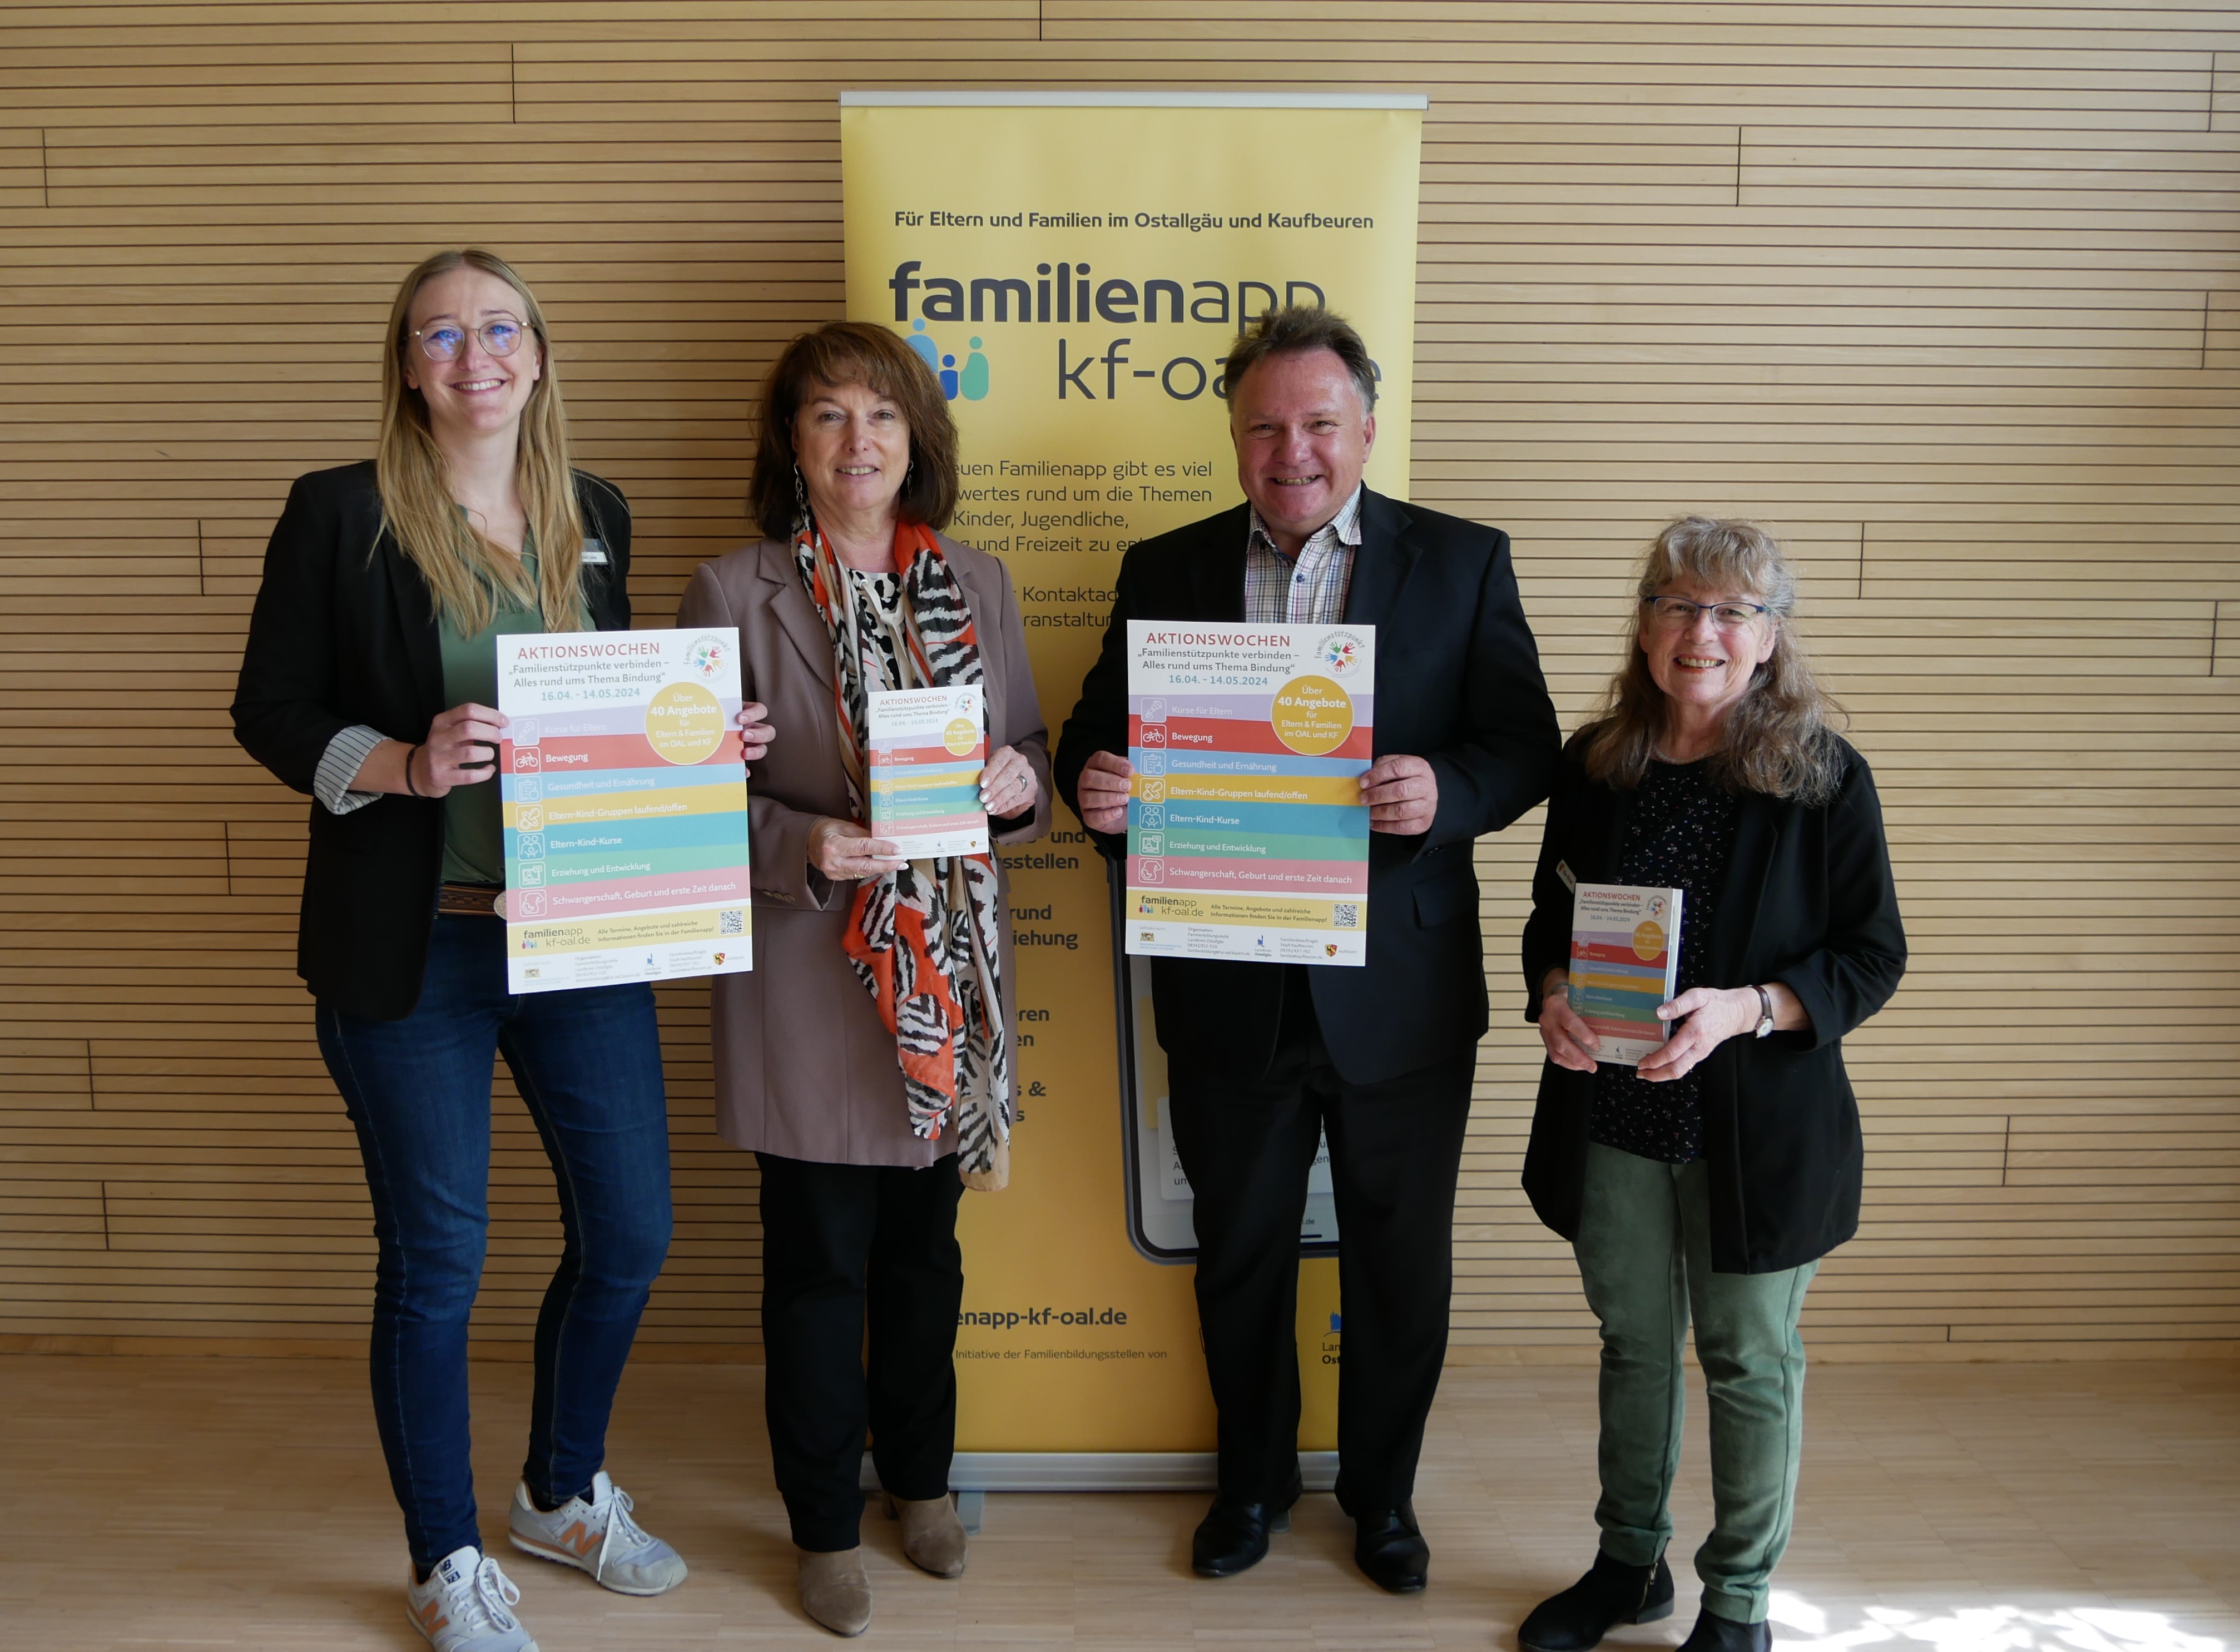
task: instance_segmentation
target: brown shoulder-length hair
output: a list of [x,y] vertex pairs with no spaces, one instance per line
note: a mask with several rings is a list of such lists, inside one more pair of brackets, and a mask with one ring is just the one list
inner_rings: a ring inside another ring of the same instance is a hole
[[1826,802],[1840,782],[1843,764],[1833,729],[1845,714],[1817,683],[1793,621],[1797,586],[1793,570],[1774,536],[1755,523],[1688,516],[1668,525],[1650,547],[1642,566],[1623,666],[1608,686],[1597,720],[1585,729],[1584,763],[1590,777],[1626,790],[1639,784],[1664,729],[1667,698],[1651,676],[1640,643],[1654,598],[1683,580],[1713,590],[1750,592],[1767,610],[1761,622],[1775,627],[1775,649],[1756,670],[1748,693],[1726,717],[1722,748],[1713,755],[1713,772],[1729,787],[1814,803]]
[[792,339],[774,364],[763,384],[759,409],[759,431],[749,492],[749,510],[766,536],[783,542],[793,536],[797,512],[792,436],[795,416],[815,387],[860,383],[897,404],[909,432],[910,464],[896,505],[901,519],[937,530],[946,527],[957,503],[958,438],[941,385],[922,357],[890,330],[876,324],[845,321],[828,323]]

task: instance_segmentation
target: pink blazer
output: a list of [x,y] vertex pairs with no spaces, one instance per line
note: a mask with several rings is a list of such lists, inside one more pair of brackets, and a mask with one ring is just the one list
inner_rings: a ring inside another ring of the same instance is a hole
[[[765,757],[749,770],[754,969],[714,979],[711,1004],[717,1122],[724,1139],[741,1148],[819,1162],[923,1168],[956,1148],[954,1135],[927,1142],[911,1135],[893,1038],[842,950],[856,883],[831,882],[807,864],[807,834],[818,816],[848,817],[849,805],[834,700],[832,649],[825,625],[804,591],[790,545],[764,539],[698,568],[678,610],[677,626],[737,625],[745,697],[767,704],[777,735]],[[1049,830],[1052,809],[1047,742],[1008,570],[997,558],[942,536],[939,541],[972,610],[984,669],[990,749],[1015,746],[1036,769],[1039,796],[1032,816],[996,834],[997,843],[1028,843]],[[1002,922],[1003,1027],[1012,1031],[1017,987],[1009,918]]]

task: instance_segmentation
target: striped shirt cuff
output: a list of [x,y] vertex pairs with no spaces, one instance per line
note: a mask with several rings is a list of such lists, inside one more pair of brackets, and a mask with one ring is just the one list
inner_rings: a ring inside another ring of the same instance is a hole
[[368,756],[388,737],[368,725],[354,725],[343,729],[331,738],[315,771],[313,788],[315,796],[330,813],[339,816],[350,813],[377,800],[381,793],[356,791],[350,789]]

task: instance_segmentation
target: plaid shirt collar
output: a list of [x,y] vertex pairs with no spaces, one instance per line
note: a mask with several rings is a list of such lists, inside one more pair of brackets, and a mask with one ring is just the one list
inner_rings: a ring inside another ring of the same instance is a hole
[[[1357,549],[1362,543],[1360,518],[1364,484],[1357,482],[1355,489],[1330,522],[1311,536],[1302,549],[1302,556],[1309,550],[1326,548],[1331,542],[1324,536],[1334,536],[1335,543]],[[1279,556],[1284,556],[1266,528],[1255,506],[1249,508],[1248,549],[1263,549]]]
[[1305,625],[1336,624],[1342,619],[1362,534],[1359,526],[1361,491],[1358,486],[1336,516],[1308,539],[1295,559],[1282,553],[1255,510],[1250,515],[1244,570],[1244,619],[1252,623]]

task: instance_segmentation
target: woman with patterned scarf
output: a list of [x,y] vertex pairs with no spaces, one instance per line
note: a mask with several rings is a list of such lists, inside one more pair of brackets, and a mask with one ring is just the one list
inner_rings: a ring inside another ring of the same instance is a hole
[[683,597],[677,624],[738,626],[744,692],[766,704],[777,737],[750,775],[756,969],[715,980],[711,1009],[717,1121],[726,1140],[757,1153],[761,1169],[767,1414],[777,1480],[790,1515],[803,1609],[837,1634],[857,1635],[870,1622],[870,1597],[857,1543],[865,1429],[911,1561],[940,1577],[963,1571],[966,1538],[947,1493],[957,1408],[952,1353],[963,1282],[955,1217],[963,1189],[1000,1189],[1008,1176],[1014,982],[1003,871],[993,854],[908,862],[867,830],[867,702],[871,690],[979,683],[984,691],[990,754],[980,787],[997,844],[1038,838],[1050,825],[1047,743],[1010,583],[1000,561],[939,534],[957,499],[956,434],[940,386],[917,354],[883,327],[838,322],[793,340],[764,383],[750,502],[765,538],[697,570]]

